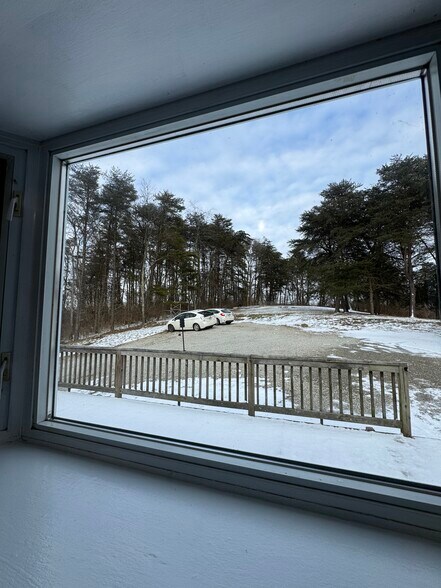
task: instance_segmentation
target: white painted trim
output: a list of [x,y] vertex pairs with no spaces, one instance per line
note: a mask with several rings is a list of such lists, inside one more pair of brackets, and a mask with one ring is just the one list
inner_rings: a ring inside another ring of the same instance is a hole
[[[413,69],[428,61],[436,46],[441,40],[441,21],[429,25],[305,62],[300,63],[177,101],[166,104],[45,141],[42,146],[54,154],[74,150],[78,154],[91,152],[90,146],[102,142],[113,146],[130,134],[132,142],[143,137],[147,130],[168,124],[175,125],[191,119],[191,125],[201,124],[206,116],[222,110],[222,117],[234,115],[241,111],[247,103],[254,102],[253,110],[274,103],[274,94],[291,93],[290,100],[334,90],[335,80],[340,78],[339,86],[359,83],[373,77],[389,76],[397,71],[396,64],[398,60],[405,66],[400,69]],[[374,66],[378,70],[372,75]]]
[[[26,238],[24,232],[25,221],[23,216],[19,217],[14,216],[5,231],[3,238],[7,238],[8,244],[2,251],[7,253],[5,264],[4,304],[2,322],[1,352],[11,352],[10,381],[3,384],[2,403],[8,402],[6,430],[0,431],[0,443],[13,441],[20,437],[24,387],[20,381],[23,355],[17,331],[17,315],[18,303],[21,293],[21,278],[22,244]],[[14,190],[22,193],[22,213],[28,204],[28,196],[31,191],[33,175],[39,171],[37,158],[35,157],[38,147],[33,143],[12,135],[0,133],[0,152],[11,157],[14,161],[13,177],[14,181]]]
[[441,46],[438,45],[429,64],[428,73],[424,80],[423,89],[424,95],[428,152],[431,175],[434,227],[437,258],[439,305],[439,314],[441,317],[441,74],[440,70],[441,56]]

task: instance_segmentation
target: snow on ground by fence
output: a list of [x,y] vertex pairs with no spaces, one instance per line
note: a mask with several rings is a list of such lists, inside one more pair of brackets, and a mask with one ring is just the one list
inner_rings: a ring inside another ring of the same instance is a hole
[[[196,409],[248,414],[246,390],[248,384],[243,376],[230,379],[217,377],[215,381],[212,376],[199,378],[186,377],[173,381],[169,380],[161,382],[161,398],[142,395],[145,390],[159,392],[158,381],[151,379],[136,383],[136,389],[133,382],[130,388],[139,391],[139,395],[123,393],[123,398],[134,399],[143,402],[163,403],[176,406],[177,401],[167,399],[167,395],[182,395],[181,404],[185,404],[185,394],[191,399],[201,398],[201,404],[190,402],[191,406]],[[288,392],[284,393],[280,385],[265,385],[265,378],[259,378],[255,390],[255,405],[262,405],[291,408],[298,408],[298,384],[296,388],[295,402]],[[296,415],[272,413],[266,413],[269,418],[282,419],[299,422],[320,423],[320,418]],[[366,424],[324,419],[322,424],[338,427],[365,429]],[[393,419],[392,394],[391,386],[385,383],[384,390],[386,400],[386,418]],[[113,392],[96,392],[73,388],[73,392],[96,396],[115,397]],[[204,400],[231,402],[246,405],[239,408],[205,404]],[[400,433],[399,429],[391,427],[385,427],[375,424],[375,431],[396,433]],[[350,406],[348,400],[343,400],[342,404],[344,413],[350,415]],[[333,398],[333,408],[335,413],[339,414],[339,398]],[[368,374],[363,379],[364,390],[368,392],[370,383]],[[373,378],[373,385],[375,390],[378,394],[381,389],[381,383]],[[308,410],[308,402],[305,398],[305,409]],[[365,402],[369,401],[371,395],[367,394]],[[316,398],[313,407],[318,410]],[[328,407],[327,400],[323,403]],[[99,385],[96,381],[93,385]]]
[[[419,401],[417,397],[420,390],[410,385],[409,392],[410,396],[412,432],[414,436],[441,440],[441,414],[428,410],[428,403]],[[238,389],[236,378],[231,380],[231,397],[234,402],[246,403],[245,392],[246,387],[244,378],[240,376]],[[171,381],[161,383],[163,395],[180,392],[184,395],[186,384],[185,377],[173,384],[173,390]],[[319,420],[315,418],[282,414],[271,414],[270,418],[317,424]],[[165,398],[152,398],[141,396],[122,394],[126,398],[151,403],[163,403],[175,406],[176,401],[170,401]],[[209,376],[208,381],[208,399],[219,398],[221,387],[221,379],[217,378],[215,387],[213,378]],[[233,408],[193,404],[192,408],[202,410],[213,410],[219,412],[246,413],[246,408],[242,411]],[[356,429],[365,429],[365,424],[331,421],[324,420],[324,425]],[[256,404],[265,402],[265,380],[261,378],[255,392]],[[199,380],[197,376],[193,384],[192,378],[187,378],[187,386],[188,394],[192,397],[194,388],[194,397],[198,398]],[[106,392],[93,392],[73,388],[72,392],[95,396],[114,397],[114,393]],[[148,381],[138,382],[136,389],[143,390],[154,390],[154,383],[152,379]],[[431,399],[441,399],[441,388],[430,388],[425,391]],[[275,391],[276,399],[275,406],[283,407],[283,391],[278,385]],[[374,425],[375,431],[401,434],[398,429]],[[380,382],[374,378],[373,383],[375,391],[379,392],[381,388]],[[364,389],[369,390],[369,376],[364,376],[363,381]],[[385,383],[385,393],[387,399],[391,394],[390,386]],[[349,402],[343,401],[343,410],[349,414]],[[339,404],[338,398],[334,398],[333,402],[335,411],[338,412]],[[285,405],[290,408],[291,402],[288,393],[285,398]],[[387,403],[388,418],[392,418],[389,399]],[[204,389],[208,379],[204,377],[201,383]],[[228,380],[224,378],[224,390],[228,389]],[[269,393],[274,394],[272,386]]]
[[440,441],[436,439],[414,438],[408,439],[403,436],[369,432],[360,430],[291,422],[287,419],[261,416],[251,417],[231,411],[220,415],[217,408],[210,410],[169,404],[162,402],[142,401],[62,391],[57,394],[57,416],[164,437],[179,439],[270,456],[295,460],[431,484],[441,485],[441,462]]

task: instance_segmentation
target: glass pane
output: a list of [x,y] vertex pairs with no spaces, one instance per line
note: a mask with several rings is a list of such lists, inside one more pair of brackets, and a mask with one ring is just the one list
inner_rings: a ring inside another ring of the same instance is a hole
[[[439,485],[441,481],[441,331],[436,270],[436,255],[420,80],[413,80],[334,100],[180,138],[70,166],[64,263],[62,330],[56,416],[233,449]],[[220,311],[203,317],[199,311],[210,308]]]

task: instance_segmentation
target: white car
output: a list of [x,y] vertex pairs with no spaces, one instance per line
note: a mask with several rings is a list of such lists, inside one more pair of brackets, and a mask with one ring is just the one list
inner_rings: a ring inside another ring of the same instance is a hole
[[213,308],[215,309],[206,309],[213,312],[216,319],[217,324],[231,324],[234,320],[235,319],[234,315],[231,310],[227,309]]
[[182,329],[181,324],[181,319],[184,319],[184,330],[192,330],[197,331],[213,327],[216,323],[213,313],[209,313],[205,316],[203,312],[189,311],[178,314],[167,323],[167,328],[169,332]]
[[215,312],[212,310],[197,309],[192,311],[193,312],[201,314],[205,317],[210,321],[212,326],[214,326],[218,324],[216,319],[215,316]]

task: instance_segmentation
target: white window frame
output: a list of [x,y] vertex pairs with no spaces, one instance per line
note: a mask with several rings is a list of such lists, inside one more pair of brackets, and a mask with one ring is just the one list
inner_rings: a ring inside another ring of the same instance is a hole
[[[10,377],[3,384],[0,406],[2,413],[2,421],[7,426],[0,431],[0,445],[18,440],[21,435],[21,427],[25,393],[30,387],[30,368],[28,360],[34,352],[33,341],[29,339],[33,321],[36,315],[34,307],[26,302],[21,309],[21,316],[27,325],[27,331],[23,330],[16,318],[21,292],[27,292],[31,275],[21,272],[21,249],[31,249],[34,235],[33,229],[29,227],[26,231],[22,230],[24,221],[23,209],[27,206],[26,198],[35,196],[39,173],[39,147],[37,142],[0,132],[0,153],[11,159],[13,170],[13,184],[12,191],[20,195],[20,214],[9,221],[5,220],[7,210],[10,204],[11,193],[5,195],[7,200],[4,206],[2,223],[9,224],[8,230],[3,225],[4,233],[1,238],[7,241],[3,248],[3,254],[7,257],[2,260],[4,273],[3,280],[3,305],[2,328],[0,340],[0,351],[9,355],[8,369]],[[6,420],[4,414],[2,410],[6,410]]]
[[[441,89],[438,65],[441,61],[440,32],[435,26],[431,35],[417,31],[289,68],[90,128],[50,141],[42,146],[42,169],[46,182],[45,198],[33,204],[35,212],[43,206],[39,228],[44,238],[40,255],[39,278],[36,282],[39,319],[35,334],[34,353],[28,364],[33,376],[32,392],[23,406],[24,414],[22,436],[25,441],[45,444],[109,460],[132,464],[148,470],[318,511],[441,539],[441,494],[439,488],[331,468],[266,457],[79,423],[48,419],[47,407],[53,405],[54,378],[57,349],[62,238],[63,234],[63,196],[66,185],[66,162],[80,161],[92,153],[118,150],[126,146],[158,141],[171,134],[184,134],[201,125],[211,125],[266,108],[294,102],[310,103],[331,92],[338,93],[362,84],[374,84],[376,80],[423,68],[427,71],[424,83],[425,103],[430,114],[429,137],[432,184],[435,204],[435,227],[439,249],[441,232]],[[31,271],[24,260],[21,271]]]

